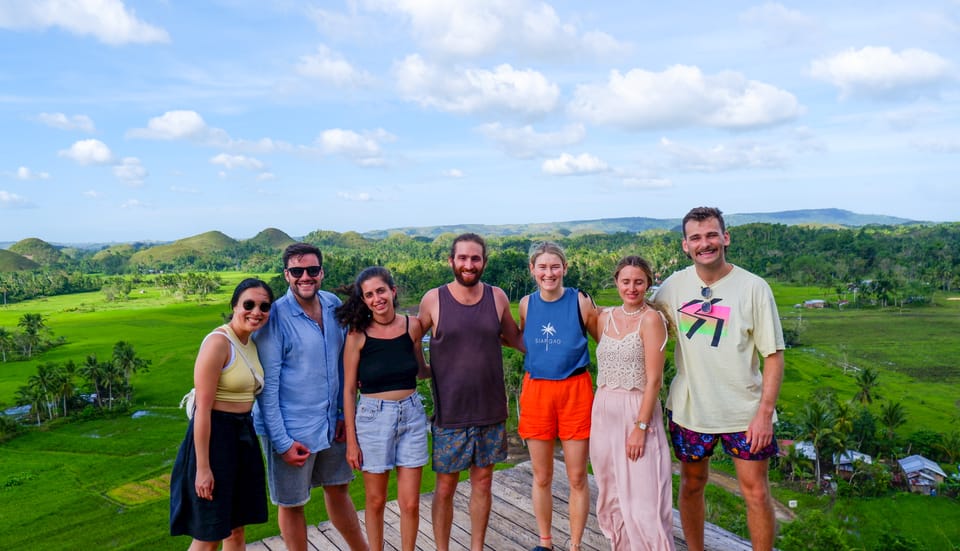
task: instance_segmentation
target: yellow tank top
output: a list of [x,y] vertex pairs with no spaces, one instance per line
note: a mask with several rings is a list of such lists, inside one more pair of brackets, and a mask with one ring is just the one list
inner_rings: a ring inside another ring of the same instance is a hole
[[231,354],[228,364],[221,371],[217,386],[215,399],[220,401],[241,403],[246,402],[253,402],[261,386],[251,370],[257,373],[262,383],[263,377],[263,369],[260,363],[256,346],[252,338],[248,340],[247,344],[243,344],[229,326],[225,324],[205,337],[204,341],[214,335],[229,339]]

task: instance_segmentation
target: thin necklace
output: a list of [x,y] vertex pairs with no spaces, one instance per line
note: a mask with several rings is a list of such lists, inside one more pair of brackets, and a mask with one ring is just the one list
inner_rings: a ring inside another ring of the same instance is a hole
[[388,326],[392,324],[396,319],[398,314],[394,313],[394,316],[387,322],[381,322],[374,317],[372,318],[375,323],[382,326]]
[[620,309],[625,316],[635,316],[641,313],[647,309],[645,304],[635,311],[629,312],[625,309],[624,305],[621,305]]

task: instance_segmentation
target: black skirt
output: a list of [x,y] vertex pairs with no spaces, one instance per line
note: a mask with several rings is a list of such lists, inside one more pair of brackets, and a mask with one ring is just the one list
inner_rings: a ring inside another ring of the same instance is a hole
[[263,459],[259,442],[255,434],[252,415],[228,413],[214,410],[211,415],[210,462],[214,478],[213,501],[197,497],[195,488],[196,470],[196,455],[194,443],[194,422],[190,421],[173,467],[170,491],[170,535],[188,535],[200,541],[218,541],[227,538],[235,527],[266,522],[268,517]]

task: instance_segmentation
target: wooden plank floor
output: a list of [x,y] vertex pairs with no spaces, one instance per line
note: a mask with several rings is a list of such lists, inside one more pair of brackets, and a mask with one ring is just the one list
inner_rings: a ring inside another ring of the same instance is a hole
[[[485,548],[490,551],[518,551],[531,549],[539,542],[531,499],[532,469],[528,460],[507,470],[495,471],[493,479],[493,501]],[[554,498],[553,533],[554,548],[560,551],[567,551],[569,544],[569,520],[567,506],[569,491],[563,462],[555,459],[553,492]],[[451,551],[469,551],[470,535],[470,524],[468,512],[469,482],[462,482],[458,487],[454,508],[454,523],[451,536]],[[341,551],[350,549],[328,521],[308,528],[309,547],[313,551]],[[707,551],[750,551],[749,542],[708,522],[705,533],[705,542]],[[592,475],[589,479],[591,490],[591,510],[582,544],[583,551],[601,551],[609,549],[609,544],[601,532],[596,520],[595,501],[597,490]],[[435,550],[431,520],[432,494],[422,494],[420,502],[420,519],[417,549],[424,551]],[[385,551],[400,551],[399,510],[394,500],[387,504],[385,515]],[[287,551],[279,535],[248,545],[246,549],[261,551]],[[678,551],[687,551],[680,525],[679,513],[674,509],[674,537]],[[362,511],[359,517],[363,525]]]

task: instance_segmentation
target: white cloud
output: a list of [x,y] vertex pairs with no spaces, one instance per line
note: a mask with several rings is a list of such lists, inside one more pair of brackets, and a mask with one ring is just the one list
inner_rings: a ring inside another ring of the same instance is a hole
[[558,86],[550,82],[542,73],[529,69],[515,69],[508,64],[501,64],[492,70],[476,69],[448,69],[429,64],[419,55],[413,54],[394,64],[394,72],[399,90],[405,99],[416,102],[423,106],[456,113],[472,113],[488,111],[506,111],[532,115],[547,113],[555,109],[560,93]]
[[303,76],[328,82],[340,87],[362,87],[373,83],[375,78],[367,72],[357,69],[352,65],[339,53],[332,50],[324,45],[319,45],[316,54],[301,56],[296,68],[297,72]]
[[197,188],[190,188],[179,186],[170,186],[170,191],[175,193],[190,194],[199,194],[200,192]]
[[705,75],[697,67],[676,65],[658,73],[635,69],[623,74],[616,70],[611,71],[609,79],[606,83],[581,85],[576,88],[574,98],[567,107],[572,116],[596,124],[611,125],[633,130],[690,126],[704,126],[728,129],[744,129],[782,123],[800,115],[801,108],[793,94],[762,82],[746,79],[741,73],[723,72],[711,76]]
[[233,155],[225,153],[221,153],[209,159],[210,164],[220,165],[229,170],[237,168],[241,168],[253,171],[259,171],[263,170],[265,166],[263,162],[255,158],[242,155]]
[[129,199],[120,205],[121,208],[126,209],[132,209],[151,208],[151,204],[135,199]]
[[139,128],[128,131],[127,135],[131,137],[164,140],[197,139],[204,139],[210,134],[211,129],[196,111],[188,110],[175,110],[166,112],[162,115],[149,120],[146,128]]
[[559,59],[585,55],[606,56],[627,50],[628,46],[605,33],[598,31],[581,32],[573,23],[562,21],[552,6],[544,2],[527,0],[460,0],[453,2],[446,0],[368,0],[364,3],[369,9],[401,14],[409,20],[413,35],[420,45],[435,54],[446,57],[474,58],[498,53],[519,56]]
[[952,138],[944,138],[940,139],[929,138],[921,140],[915,141],[912,145],[920,150],[933,153],[948,154],[956,154],[960,153],[960,139]]
[[530,125],[519,127],[505,127],[499,123],[490,123],[479,126],[479,131],[488,138],[496,142],[508,155],[518,158],[531,158],[544,155],[547,150],[571,146],[582,142],[586,135],[585,127],[581,124],[569,125],[556,132],[538,132]]
[[623,186],[632,189],[663,189],[673,187],[673,183],[670,179],[666,178],[643,176],[627,176],[622,179]]
[[25,208],[31,206],[28,200],[14,193],[11,193],[4,190],[0,190],[0,208]]
[[442,171],[442,174],[444,177],[456,179],[462,178],[465,174],[459,169],[454,169],[450,169]]
[[559,176],[596,174],[610,170],[607,164],[595,156],[585,153],[575,156],[563,152],[558,158],[545,160],[542,165],[542,171],[547,174]]
[[344,192],[340,191],[342,192],[337,192],[337,197],[349,201],[364,202],[373,201],[373,196],[368,192],[364,192],[354,193]]
[[101,198],[104,195],[100,192],[95,190],[88,190],[83,192],[82,193],[83,196],[88,198],[95,199]]
[[69,149],[59,151],[58,155],[69,158],[82,165],[99,164],[107,164],[113,162],[113,155],[108,146],[99,140],[95,139],[88,139],[75,142]]
[[133,11],[128,9],[121,0],[40,0],[20,1],[14,0],[0,3],[0,28],[12,30],[43,30],[53,27],[58,27],[80,36],[92,35],[102,42],[113,46],[131,43],[165,43],[170,41],[168,33],[163,29],[144,22],[138,19]]
[[892,96],[924,87],[932,86],[955,77],[951,62],[936,54],[915,48],[905,49],[898,53],[887,47],[868,47],[857,50],[851,49],[811,62],[810,73],[813,77],[827,82],[839,88],[842,97],[858,96],[879,97]]
[[143,167],[141,161],[135,157],[124,157],[121,162],[113,167],[113,172],[116,177],[127,185],[133,187],[138,187],[143,185],[145,179],[148,174],[147,170]]
[[362,166],[380,166],[386,164],[381,147],[382,143],[395,141],[396,137],[381,128],[371,132],[358,133],[354,131],[336,128],[325,130],[316,140],[323,153],[333,155],[340,155]]
[[719,145],[706,149],[679,144],[666,138],[661,138],[660,145],[662,150],[673,159],[673,164],[676,168],[687,171],[702,172],[716,172],[747,169],[761,169],[782,168],[786,163],[786,155],[780,150],[776,148],[752,143],[736,143],[728,145]]
[[95,132],[95,127],[91,117],[84,115],[77,115],[69,116],[63,113],[44,113],[39,114],[37,118],[40,122],[48,126],[64,130],[79,130],[87,133],[91,133]]
[[276,175],[270,172],[262,172],[257,176],[257,180],[260,181],[269,181],[276,180]]
[[25,166],[20,166],[17,170],[15,176],[17,179],[26,181],[30,180],[45,179],[49,179],[50,175],[46,172],[35,172]]

